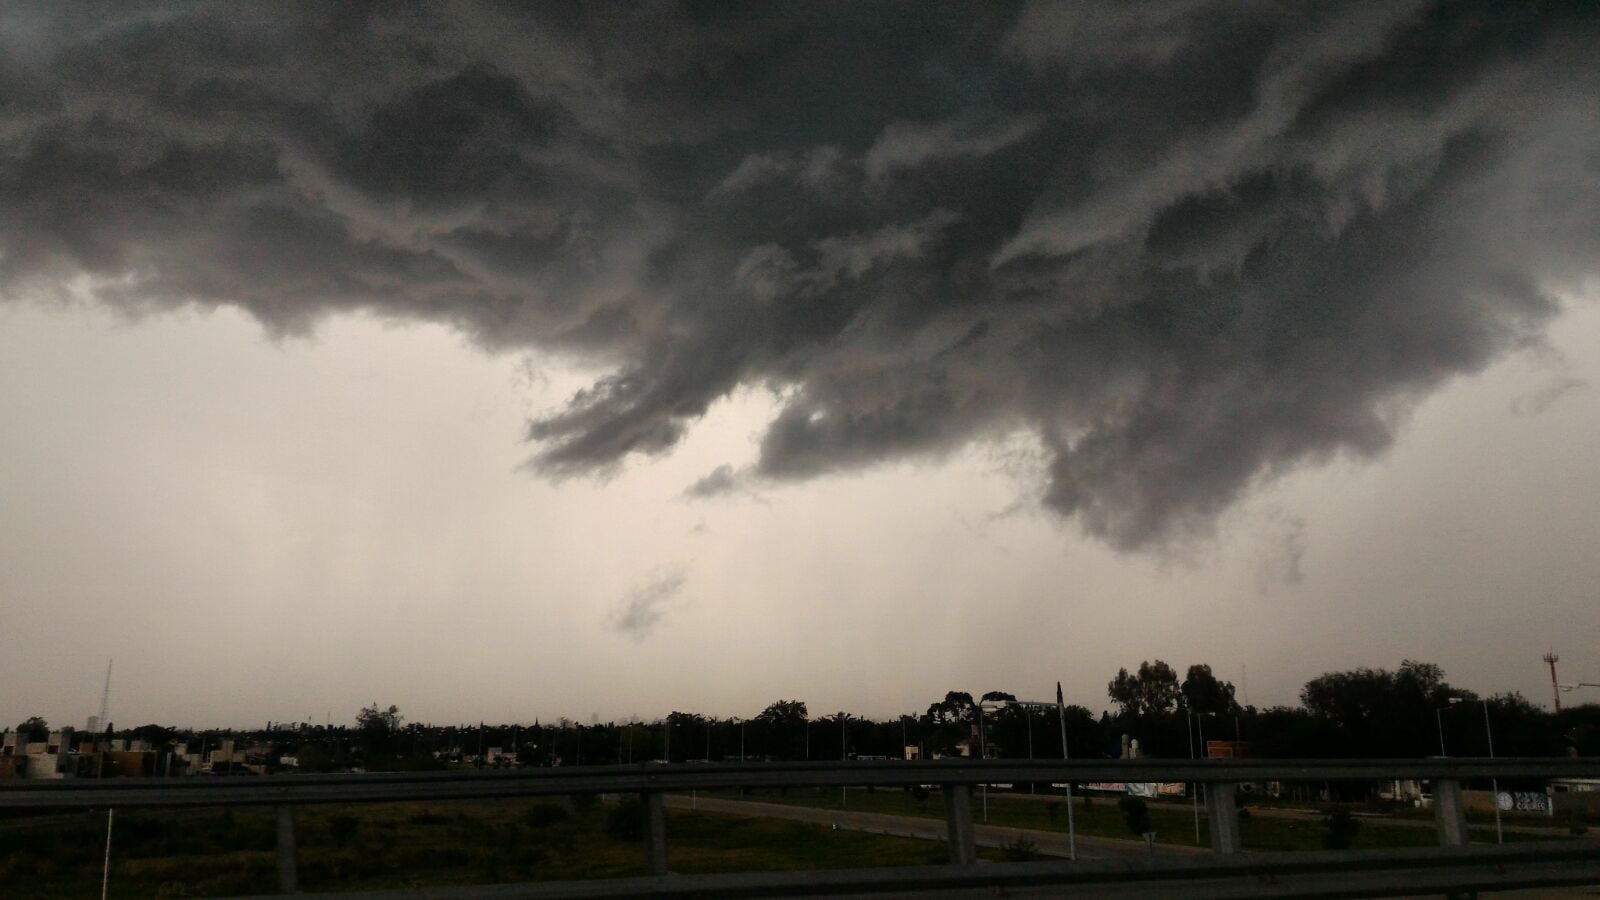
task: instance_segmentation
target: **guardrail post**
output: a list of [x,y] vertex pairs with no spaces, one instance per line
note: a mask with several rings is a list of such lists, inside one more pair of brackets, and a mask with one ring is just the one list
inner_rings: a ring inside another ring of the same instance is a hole
[[1466,845],[1469,841],[1468,830],[1463,799],[1459,780],[1441,778],[1434,781],[1434,809],[1439,841],[1442,846],[1457,846]]
[[1235,854],[1242,852],[1242,842],[1239,827],[1238,813],[1235,800],[1237,784],[1224,782],[1209,784],[1205,788],[1208,823],[1213,851],[1219,854]]
[[663,876],[667,874],[667,852],[663,795],[658,792],[648,792],[641,795],[644,807],[647,862],[649,873],[656,876]]
[[944,796],[947,815],[951,863],[957,865],[971,865],[976,863],[976,839],[972,811],[972,792],[970,784],[946,784],[941,786],[941,791]]
[[297,872],[296,841],[293,808],[290,804],[281,804],[276,807],[276,828],[279,889],[280,893],[288,894],[297,893]]

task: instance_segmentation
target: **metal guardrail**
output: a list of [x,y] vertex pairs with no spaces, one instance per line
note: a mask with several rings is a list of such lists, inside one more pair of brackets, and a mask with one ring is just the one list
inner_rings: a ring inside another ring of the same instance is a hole
[[575,793],[647,793],[738,788],[949,785],[1009,783],[1165,782],[1248,783],[1275,781],[1359,781],[1500,778],[1544,779],[1600,776],[1600,758],[1447,758],[1370,760],[960,760],[631,765],[414,773],[385,773],[196,778],[92,779],[0,782],[0,808],[161,807],[322,803],[355,803],[559,795]]
[[[642,765],[432,773],[392,773],[211,778],[26,781],[0,783],[0,808],[58,809],[267,805],[277,807],[280,886],[287,893],[297,887],[293,807],[303,804],[345,804],[608,793],[639,794],[644,800],[649,870],[658,877],[668,872],[663,794],[733,788],[938,785],[944,797],[952,864],[942,879],[977,863],[971,799],[973,786],[992,783],[1193,782],[1214,786],[1205,795],[1214,852],[1226,857],[1242,851],[1233,786],[1266,781],[1377,781],[1399,779],[1433,780],[1436,825],[1442,847],[1460,847],[1469,842],[1459,783],[1467,778],[1544,779],[1600,775],[1600,758],[1517,759],[1432,758],[1390,760],[966,760]],[[1547,879],[1527,884],[1555,884],[1548,872],[1578,871],[1564,861],[1545,856],[1538,862]],[[776,890],[783,881],[776,873],[753,873],[747,877]],[[1518,858],[1497,847],[1507,866]],[[996,876],[1010,865],[982,867]],[[782,893],[807,893],[791,885]],[[813,892],[838,892],[821,886]]]

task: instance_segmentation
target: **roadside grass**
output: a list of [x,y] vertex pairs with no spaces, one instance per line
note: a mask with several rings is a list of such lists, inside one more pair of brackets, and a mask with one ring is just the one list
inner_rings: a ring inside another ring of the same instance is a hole
[[[619,807],[588,799],[413,803],[298,808],[296,820],[300,888],[310,892],[617,877],[645,874],[642,843],[635,834],[621,834],[612,816]],[[275,815],[268,808],[207,809],[163,811],[131,810],[116,814],[109,895],[116,898],[193,897],[276,892]],[[934,842],[840,830],[804,823],[667,809],[669,867],[675,872],[700,873],[937,864],[947,861],[946,847]],[[10,815],[0,819],[0,893],[10,900],[98,895],[105,844],[105,812]],[[1006,858],[1003,850],[980,851],[988,859]]]
[[[850,789],[843,801],[839,789],[793,788],[776,790],[718,791],[710,796],[831,809],[847,808],[856,811],[940,819],[945,816],[942,798],[937,790],[921,793],[897,789]],[[996,791],[988,792],[988,819],[984,819],[982,791],[974,791],[973,816],[978,823],[1065,833],[1067,826],[1066,797],[1054,801],[1020,798]],[[1247,807],[1241,814],[1240,831],[1245,849],[1267,851],[1324,850],[1322,840],[1326,830],[1320,819],[1294,820],[1249,814]],[[1087,797],[1075,797],[1073,810],[1078,834],[1085,836],[1133,840],[1115,796],[1097,795]],[[1194,812],[1154,803],[1148,808],[1157,844],[1209,848],[1210,837],[1203,805],[1199,814],[1199,838],[1196,842]],[[1401,825],[1384,825],[1365,819],[1351,846],[1354,850],[1437,845],[1437,838],[1433,829]],[[1506,842],[1558,839],[1566,835],[1552,833],[1548,836],[1506,833]]]

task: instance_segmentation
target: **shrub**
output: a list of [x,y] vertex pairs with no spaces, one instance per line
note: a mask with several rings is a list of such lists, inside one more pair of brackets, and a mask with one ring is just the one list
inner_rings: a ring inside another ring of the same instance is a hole
[[608,812],[605,823],[606,833],[614,839],[627,842],[640,842],[644,836],[644,815],[645,811],[643,802],[638,797],[629,797]]
[[1137,836],[1141,836],[1152,831],[1152,823],[1147,804],[1142,798],[1127,796],[1118,800],[1118,806],[1122,810],[1126,826],[1131,833]]
[[1340,809],[1331,811],[1322,822],[1326,830],[1321,839],[1323,847],[1330,850],[1343,850],[1351,847],[1362,825],[1346,810]]
[[1006,858],[1011,861],[1025,861],[1035,858],[1038,848],[1037,843],[1025,835],[1019,834],[1002,848]]
[[330,836],[337,847],[347,847],[354,839],[359,831],[360,821],[351,815],[340,814],[332,817],[328,824]]
[[571,817],[566,808],[552,803],[535,803],[526,810],[523,817],[524,823],[529,827],[536,830],[547,828],[552,825],[568,821]]

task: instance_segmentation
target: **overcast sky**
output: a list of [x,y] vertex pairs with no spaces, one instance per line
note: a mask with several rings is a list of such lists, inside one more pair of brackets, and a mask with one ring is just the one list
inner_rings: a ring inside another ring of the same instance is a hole
[[0,723],[36,714],[75,726],[97,709],[107,659],[116,658],[110,715],[118,725],[346,721],[372,700],[424,722],[657,717],[673,709],[747,717],[779,697],[875,717],[915,711],[952,689],[1047,697],[1060,678],[1070,700],[1098,710],[1119,665],[1207,662],[1257,706],[1293,702],[1302,683],[1328,669],[1435,661],[1461,686],[1550,702],[1544,652],[1561,652],[1564,680],[1600,680],[1600,398],[1600,16],[1581,3],[1185,3],[518,7],[447,4],[368,14],[351,5],[7,4],[0,20]]

